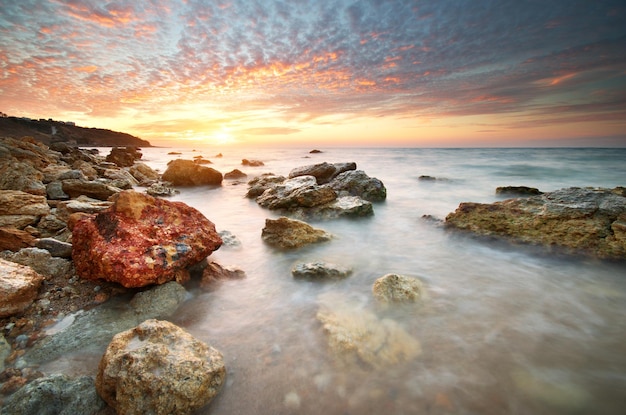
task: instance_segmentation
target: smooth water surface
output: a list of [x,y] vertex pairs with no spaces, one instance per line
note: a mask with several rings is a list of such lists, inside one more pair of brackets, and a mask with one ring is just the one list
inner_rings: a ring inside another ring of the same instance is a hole
[[[143,148],[144,162],[164,172],[168,160],[203,155],[223,174],[237,167],[251,177],[266,172],[287,175],[292,168],[312,163],[356,161],[358,168],[383,181],[389,194],[386,202],[375,204],[373,218],[308,222],[335,235],[333,241],[286,252],[267,247],[260,238],[265,219],[279,216],[246,198],[247,183],[224,180],[222,187],[185,188],[171,200],[180,200],[200,210],[222,231],[227,230],[237,237],[241,246],[223,246],[209,258],[221,264],[244,269],[247,279],[221,282],[208,292],[196,290],[172,320],[223,353],[227,368],[227,384],[203,414],[552,414],[621,414],[626,402],[626,265],[576,257],[557,257],[536,249],[480,240],[444,230],[436,221],[422,219],[425,214],[442,220],[462,202],[496,202],[496,186],[523,185],[550,191],[569,186],[613,187],[626,185],[626,150],[618,149],[324,149],[322,154],[309,154],[307,149],[181,149],[182,156],[166,155],[174,149]],[[326,334],[316,316],[322,302],[331,307],[350,308],[396,322],[421,343],[422,354],[409,361],[377,368],[343,362],[330,352]],[[389,272],[421,278],[429,296],[418,305],[382,308],[375,304],[370,290],[374,281]],[[324,261],[351,267],[354,274],[340,282],[316,283],[293,279],[291,269],[297,262]],[[242,158],[263,160],[264,167],[241,166]],[[417,180],[422,174],[436,177],[434,181]]]

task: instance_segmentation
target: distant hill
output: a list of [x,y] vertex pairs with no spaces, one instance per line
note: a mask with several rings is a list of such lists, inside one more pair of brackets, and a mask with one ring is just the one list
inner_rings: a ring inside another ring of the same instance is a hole
[[63,142],[79,146],[100,147],[126,146],[151,147],[151,144],[146,140],[128,134],[105,129],[80,127],[66,122],[42,119],[38,120],[14,117],[0,117],[0,137],[5,137],[20,138],[24,136],[31,136],[47,145],[53,142]]

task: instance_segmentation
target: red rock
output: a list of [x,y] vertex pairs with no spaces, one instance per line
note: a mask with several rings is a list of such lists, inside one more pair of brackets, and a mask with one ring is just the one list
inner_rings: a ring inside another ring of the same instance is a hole
[[78,220],[73,227],[73,250],[72,255],[78,275],[86,279],[95,280],[102,279],[120,284],[126,287],[141,287],[153,284],[161,284],[174,280],[182,283],[189,279],[188,268],[200,262],[221,246],[222,241],[215,229],[214,224],[198,211],[181,202],[172,202],[129,190],[121,192],[115,196],[113,205],[108,209],[96,215]]

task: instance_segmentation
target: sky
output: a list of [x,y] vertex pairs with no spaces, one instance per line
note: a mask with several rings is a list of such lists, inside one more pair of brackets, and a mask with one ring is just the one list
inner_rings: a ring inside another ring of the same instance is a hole
[[158,145],[249,145],[458,147],[573,146],[626,147],[626,2],[622,0],[424,0],[420,1],[362,0],[152,0],[146,1],[64,0],[0,0],[0,111],[12,116],[72,121],[81,126],[104,128],[130,133]]

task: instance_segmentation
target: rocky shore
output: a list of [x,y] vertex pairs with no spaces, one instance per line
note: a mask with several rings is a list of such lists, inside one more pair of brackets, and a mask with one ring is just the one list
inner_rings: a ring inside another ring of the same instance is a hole
[[[245,271],[210,262],[210,254],[224,245],[237,244],[237,237],[226,231],[218,233],[213,222],[191,206],[165,198],[182,186],[221,186],[222,181],[248,177],[239,170],[224,174],[207,166],[207,160],[173,160],[162,175],[141,162],[142,154],[137,147],[113,148],[107,156],[57,142],[49,147],[29,137],[0,139],[0,401],[3,413],[35,414],[51,408],[54,413],[93,414],[134,413],[190,413],[208,404],[221,391],[228,373],[221,352],[167,321],[188,297],[190,288],[212,290],[219,279],[245,279]],[[626,192],[622,189],[592,189],[574,188],[542,193],[535,189],[517,187],[499,189],[497,193],[517,196],[491,204],[463,203],[444,222],[447,229],[535,245],[612,260],[626,260]],[[305,223],[309,219],[330,220],[344,216],[357,219],[374,215],[377,203],[385,203],[388,193],[382,181],[357,169],[356,163],[323,163],[294,168],[287,177],[266,173],[250,178],[245,196],[255,200],[259,207],[283,215],[277,219],[267,219],[264,228],[259,230],[259,241],[278,251],[299,249],[311,243],[333,243],[334,235]],[[390,318],[381,319],[328,294],[320,299],[316,317],[329,349],[341,364],[378,368],[405,363],[421,355],[421,343]],[[428,288],[418,278],[390,273],[375,280],[370,295],[383,308],[428,302]],[[44,373],[42,365],[75,350],[108,346],[93,376],[72,377]],[[292,278],[318,282],[350,278],[353,270],[341,264],[320,261],[295,264]],[[262,161],[245,159],[245,166],[262,166]]]

